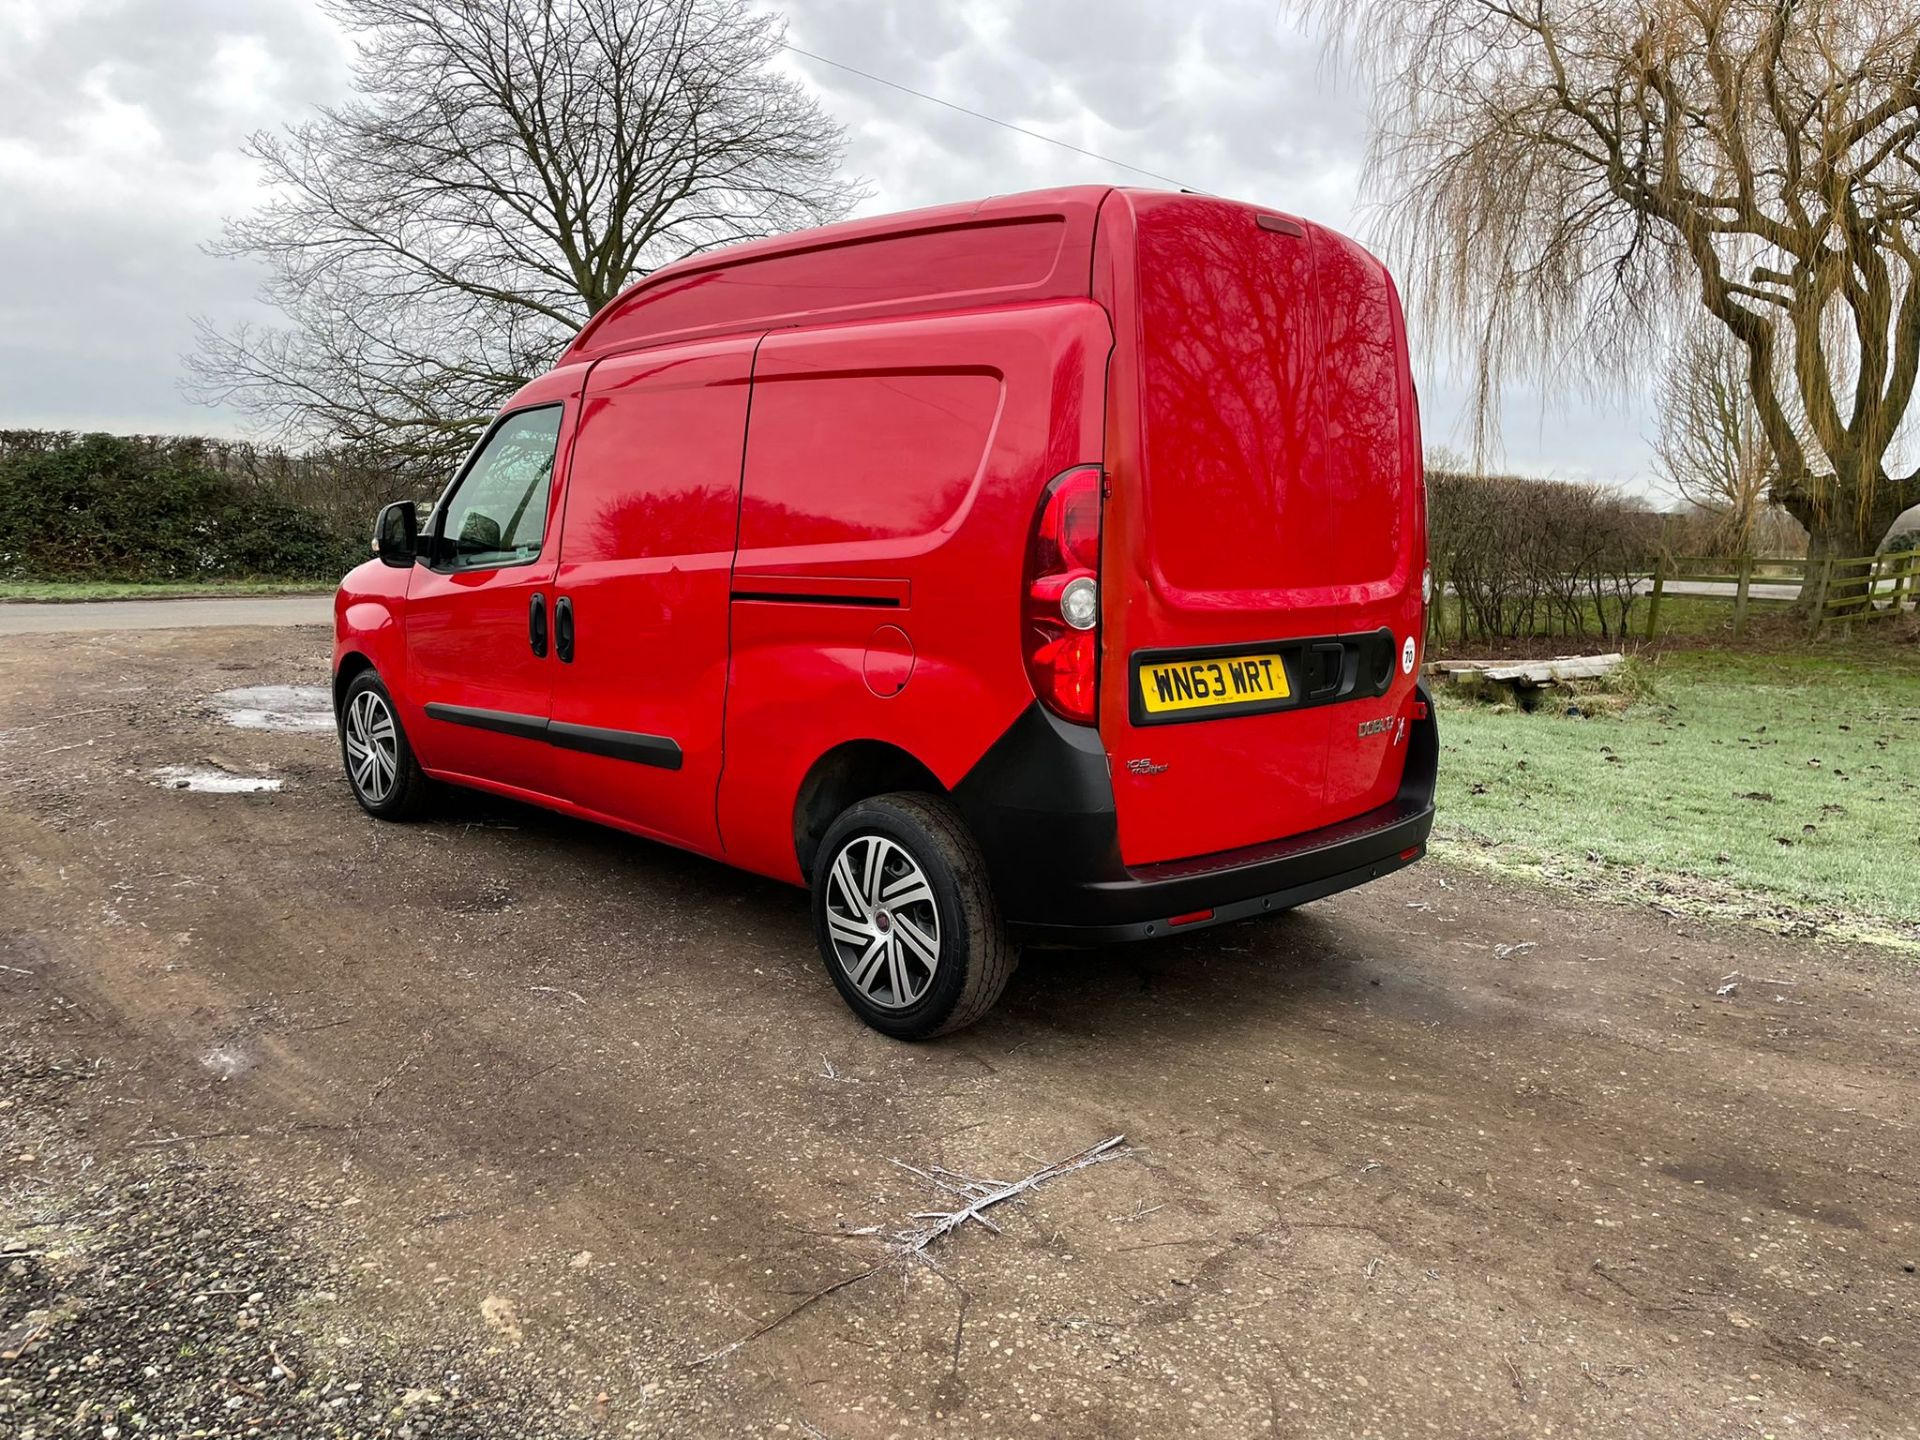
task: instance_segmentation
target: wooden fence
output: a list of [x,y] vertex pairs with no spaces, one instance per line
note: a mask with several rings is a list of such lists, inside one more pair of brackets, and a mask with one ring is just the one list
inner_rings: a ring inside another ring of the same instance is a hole
[[1813,580],[1818,587],[1813,627],[1832,621],[1850,622],[1900,615],[1911,604],[1920,604],[1920,549],[1872,557],[1841,560],[1828,557]]
[[1657,634],[1663,597],[1671,580],[1733,584],[1734,595],[1695,597],[1732,600],[1735,639],[1743,634],[1751,602],[1750,588],[1756,582],[1815,586],[1815,603],[1810,613],[1809,628],[1816,633],[1827,624],[1897,616],[1920,604],[1920,549],[1868,557],[1838,558],[1830,556],[1817,563],[1796,559],[1744,557],[1736,563],[1723,558],[1661,557],[1654,574],[1645,635],[1650,640]]

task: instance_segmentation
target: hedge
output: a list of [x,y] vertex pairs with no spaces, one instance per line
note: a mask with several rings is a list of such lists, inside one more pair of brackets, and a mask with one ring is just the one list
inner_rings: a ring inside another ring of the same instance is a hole
[[336,577],[365,557],[365,542],[346,539],[310,508],[293,505],[220,473],[197,454],[194,441],[147,440],[96,434],[55,438],[43,446],[0,449],[0,580],[186,581],[232,579],[319,579]]

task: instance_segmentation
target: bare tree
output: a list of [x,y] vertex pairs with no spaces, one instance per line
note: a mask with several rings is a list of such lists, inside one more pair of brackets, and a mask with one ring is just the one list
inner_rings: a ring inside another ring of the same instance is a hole
[[1722,330],[1701,328],[1683,337],[1671,352],[1657,391],[1661,427],[1653,445],[1658,468],[1675,491],[1712,521],[1710,540],[1715,554],[1752,555],[1773,478],[1773,456],[1748,384],[1744,351]]
[[265,264],[264,298],[286,315],[286,326],[220,331],[202,321],[199,351],[189,359],[190,393],[210,403],[236,403],[281,439],[304,443],[373,444],[436,463],[463,449],[503,397],[547,365],[576,329],[631,282],[666,261],[724,243],[839,218],[862,192],[838,177],[845,134],[798,85],[769,67],[782,46],[783,26],[739,0],[322,0],[359,45],[354,99],[280,135],[257,133],[248,144],[273,195],[259,211],[230,222],[214,252]]
[[1482,445],[1491,436],[1496,390],[1516,370],[1604,386],[1634,377],[1673,337],[1677,310],[1700,305],[1742,349],[1746,383],[1775,459],[1774,497],[1811,531],[1811,556],[1863,552],[1901,509],[1920,500],[1920,474],[1889,475],[1889,459],[1920,368],[1920,85],[1920,9],[1910,0],[1296,0],[1331,21],[1336,39],[1378,82],[1370,179],[1421,312],[1475,367]]

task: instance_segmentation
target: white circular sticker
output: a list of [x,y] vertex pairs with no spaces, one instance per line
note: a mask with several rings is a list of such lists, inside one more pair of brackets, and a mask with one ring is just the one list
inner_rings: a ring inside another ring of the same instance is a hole
[[1414,638],[1410,636],[1405,639],[1402,650],[1401,663],[1403,673],[1411,673],[1414,667],[1416,652],[1416,644]]

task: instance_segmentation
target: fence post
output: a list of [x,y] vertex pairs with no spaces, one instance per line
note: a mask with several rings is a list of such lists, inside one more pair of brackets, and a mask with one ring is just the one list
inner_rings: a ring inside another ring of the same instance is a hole
[[1649,642],[1655,638],[1667,571],[1667,557],[1664,551],[1657,557],[1653,588],[1651,594],[1645,637]]
[[1833,554],[1829,553],[1822,562],[1809,624],[1809,633],[1817,635],[1824,625],[1826,603],[1835,563]]
[[1753,569],[1753,556],[1749,553],[1743,553],[1740,563],[1734,613],[1734,636],[1737,642],[1742,636],[1748,607],[1750,583]]

